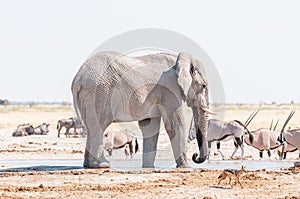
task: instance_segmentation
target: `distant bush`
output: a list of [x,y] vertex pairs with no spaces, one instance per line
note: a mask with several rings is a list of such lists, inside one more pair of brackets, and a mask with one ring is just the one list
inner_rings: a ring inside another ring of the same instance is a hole
[[7,99],[1,100],[0,98],[0,105],[2,105],[6,106],[10,105],[10,103]]

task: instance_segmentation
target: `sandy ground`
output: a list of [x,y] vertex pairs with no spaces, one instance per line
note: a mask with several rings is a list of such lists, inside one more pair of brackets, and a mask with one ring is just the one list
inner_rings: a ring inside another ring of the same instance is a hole
[[[218,187],[218,177],[222,171],[199,169],[179,169],[171,168],[166,170],[150,169],[143,169],[136,171],[122,171],[103,169],[84,169],[80,168],[69,170],[60,169],[56,170],[37,171],[33,168],[24,171],[12,172],[4,171],[12,165],[2,164],[0,170],[0,198],[7,198],[137,198],[300,198],[300,169],[284,169],[280,171],[271,171],[265,170],[249,171],[240,179],[245,189],[241,189],[238,184],[230,187],[226,178]],[[85,137],[67,138],[63,135],[57,139],[56,123],[58,119],[71,117],[75,114],[70,106],[52,106],[35,106],[31,107],[19,106],[0,107],[0,138],[1,142],[0,149],[0,160],[65,160],[82,160],[85,144]],[[260,112],[248,128],[252,130],[262,127],[269,128],[272,119],[280,119],[278,130],[292,109],[296,110],[296,114],[288,125],[292,128],[300,127],[300,106],[296,105],[227,105],[224,116],[226,120],[238,119],[244,122],[252,111],[261,108]],[[43,136],[11,137],[12,132],[18,124],[30,122],[35,126],[43,122],[51,123],[49,135]],[[173,157],[168,138],[163,129],[159,138],[157,159],[169,159]],[[258,160],[258,150],[245,146],[245,155],[248,160]],[[230,156],[233,150],[232,140],[221,144],[222,151],[226,157]],[[122,126],[114,125],[109,128],[122,128],[127,127],[138,134],[141,147],[141,134],[135,124],[125,124]],[[115,150],[113,158],[123,159],[125,165],[127,161],[123,150]],[[188,159],[197,149],[197,145],[195,141],[188,145]],[[298,157],[298,152],[288,153],[288,161],[296,161]],[[214,151],[211,159],[221,160],[221,157]],[[141,159],[142,150],[134,155],[134,159]],[[278,156],[275,149],[272,153],[272,160],[277,160]],[[234,158],[238,159],[240,155],[240,149]],[[214,107],[215,112],[219,112],[220,107]],[[222,112],[217,116],[222,118]]]

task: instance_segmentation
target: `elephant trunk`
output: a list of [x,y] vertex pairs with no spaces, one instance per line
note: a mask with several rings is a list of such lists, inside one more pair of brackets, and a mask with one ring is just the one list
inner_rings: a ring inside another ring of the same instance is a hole
[[194,120],[196,131],[196,137],[199,149],[199,152],[200,154],[198,158],[198,153],[194,153],[192,157],[193,162],[199,164],[203,162],[207,159],[208,151],[207,131],[208,127],[208,113],[207,113],[200,109],[195,110],[194,108],[193,110],[194,116]]

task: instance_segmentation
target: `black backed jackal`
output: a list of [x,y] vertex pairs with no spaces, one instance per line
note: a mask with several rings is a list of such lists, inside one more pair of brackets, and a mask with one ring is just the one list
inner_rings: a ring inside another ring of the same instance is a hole
[[220,184],[221,180],[227,179],[225,178],[228,177],[229,179],[229,183],[231,186],[232,187],[231,183],[231,179],[234,175],[235,179],[235,182],[240,184],[241,188],[243,188],[243,187],[239,180],[240,176],[246,172],[246,166],[242,165],[241,169],[240,170],[236,169],[224,169],[224,170],[220,176],[217,178],[220,179],[218,183],[218,185]]

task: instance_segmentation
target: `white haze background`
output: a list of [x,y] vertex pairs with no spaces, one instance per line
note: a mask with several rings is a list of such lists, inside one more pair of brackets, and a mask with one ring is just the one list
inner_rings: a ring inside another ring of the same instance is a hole
[[39,1],[35,0],[21,1],[11,0],[13,1],[0,1],[0,97],[15,101],[72,101],[70,88],[73,77],[81,65],[95,48],[103,42],[113,36],[123,32],[141,28],[160,28],[172,30],[185,35],[199,44],[213,60],[223,81],[227,103],[248,103],[271,102],[275,101],[281,103],[300,102],[300,58],[300,6],[296,0],[284,1],[273,0],[257,1],[232,1],[160,1],[156,0],[148,1],[133,0],[129,1]]

